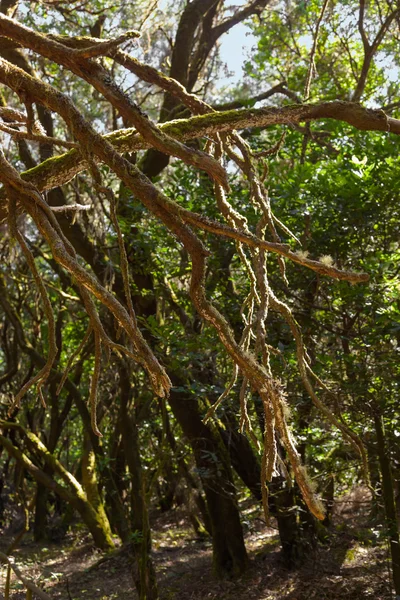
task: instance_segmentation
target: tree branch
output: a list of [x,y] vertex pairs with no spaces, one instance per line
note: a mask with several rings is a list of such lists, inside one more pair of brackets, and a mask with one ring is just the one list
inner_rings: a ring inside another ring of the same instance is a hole
[[215,45],[218,39],[236,25],[242,22],[247,18],[254,14],[261,14],[265,7],[269,4],[271,0],[255,0],[248,4],[241,10],[238,11],[218,25],[212,28],[212,19],[208,20],[204,19],[202,33],[195,53],[191,61],[188,79],[188,89],[192,89],[212,49]]
[[310,56],[309,65],[305,86],[304,91],[304,101],[308,101],[310,94],[310,88],[313,77],[316,69],[315,64],[315,57],[317,45],[319,30],[327,5],[329,0],[324,0],[324,3],[317,21],[314,36],[313,43]]
[[8,564],[14,572],[17,578],[23,583],[25,587],[38,596],[42,600],[52,600],[51,596],[36,586],[34,582],[23,575],[17,566],[15,562],[13,557],[10,557],[0,551],[0,560],[4,563]]
[[395,18],[400,15],[400,8],[393,11],[388,15],[382,24],[372,44],[369,43],[365,32],[363,22],[364,22],[365,0],[360,0],[359,25],[359,29],[362,39],[364,47],[364,58],[360,76],[352,98],[353,101],[358,102],[363,94],[366,84],[369,71],[373,58],[377,51],[385,35]]
[[235,100],[222,104],[213,105],[214,110],[219,111],[224,111],[238,109],[253,106],[258,102],[268,99],[276,94],[281,94],[286,96],[296,103],[301,103],[300,97],[294,92],[293,92],[286,87],[286,82],[281,82],[268,90],[250,98],[248,98],[241,100]]
[[95,58],[100,56],[104,56],[113,51],[120,45],[132,39],[140,37],[140,32],[132,30],[123,34],[116,39],[92,43],[92,45],[82,49],[75,50],[75,55],[77,59],[84,58],[88,59]]
[[[292,125],[304,121],[331,119],[347,123],[359,130],[368,131],[382,131],[400,135],[400,120],[389,117],[381,110],[364,108],[357,103],[338,101],[304,105],[293,105],[281,108],[272,108],[246,109],[214,113],[169,122],[161,125],[160,129],[177,138],[187,140],[210,136],[216,133],[227,132],[255,127],[266,127],[280,125]],[[39,191],[45,191],[67,183],[78,173],[88,168],[86,161],[80,152],[74,149],[62,155],[49,158],[36,167],[21,174],[22,179],[35,185]],[[130,152],[152,147],[133,129],[126,129],[107,134],[104,139],[111,143],[119,153]],[[3,191],[0,195],[0,222],[6,217],[6,211]]]
[[76,51],[33,30],[24,26],[12,19],[0,15],[0,34],[9,37],[20,44],[65,67],[91,85],[111,103],[128,122],[133,124],[141,134],[151,142],[153,147],[166,154],[176,156],[188,164],[204,170],[227,189],[226,173],[219,163],[205,153],[188,147],[164,133],[146,116],[134,102],[116,86],[105,69],[97,62],[81,57],[77,59]]
[[365,31],[364,25],[365,7],[365,0],[360,0],[359,12],[358,27],[362,40],[364,48],[364,53],[367,54],[370,48],[370,46],[367,35]]

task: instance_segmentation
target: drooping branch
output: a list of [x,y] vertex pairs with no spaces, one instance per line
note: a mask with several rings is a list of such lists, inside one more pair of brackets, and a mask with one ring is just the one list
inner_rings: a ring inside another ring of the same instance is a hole
[[[170,382],[165,372],[146,343],[141,333],[132,321],[124,307],[90,274],[78,263],[73,249],[62,234],[51,210],[34,187],[15,176],[6,182],[19,191],[21,200],[37,224],[51,248],[55,259],[74,275],[79,284],[91,292],[108,307],[125,330],[137,351],[137,357],[147,369],[156,393],[161,394],[168,393]],[[86,124],[80,114],[69,100],[61,94],[6,62],[0,60],[0,70],[14,89],[22,90],[25,82],[25,91],[37,94],[36,99],[56,110],[60,111],[69,124],[74,117],[74,127],[80,127],[83,131],[78,130],[84,142],[86,142],[85,130],[92,135],[93,146],[95,150],[97,140],[105,151],[111,151],[114,161],[118,158],[129,167],[129,163],[113,151],[111,147]],[[96,322],[92,324],[100,327],[100,323],[95,316],[96,312],[94,306],[90,305],[90,299],[86,296],[86,309],[91,311],[91,316]],[[112,162],[110,155],[106,162]],[[5,173],[1,173],[1,178],[5,177]]]
[[[94,175],[95,185],[100,185],[95,176],[97,161],[106,164],[144,206],[174,234],[184,246],[192,261],[191,288],[192,301],[200,315],[214,326],[224,346],[235,363],[235,374],[240,370],[244,378],[241,395],[242,425],[249,430],[249,420],[246,411],[246,394],[248,385],[259,393],[262,399],[266,418],[274,421],[274,426],[266,430],[265,437],[272,445],[265,451],[263,463],[266,478],[271,476],[277,459],[275,427],[287,451],[290,462],[309,507],[318,518],[323,518],[323,512],[307,479],[286,421],[283,390],[269,368],[265,323],[271,294],[266,277],[266,251],[278,253],[282,274],[285,278],[283,256],[323,274],[353,281],[366,281],[367,275],[349,273],[292,252],[288,245],[280,243],[266,191],[256,173],[257,167],[248,164],[253,158],[232,130],[330,118],[348,122],[361,129],[372,129],[400,133],[397,121],[388,119],[382,111],[372,111],[355,104],[337,102],[285,107],[281,109],[268,108],[215,113],[206,105],[188,93],[175,81],[161,77],[159,73],[124,57],[125,67],[143,71],[147,78],[172,94],[201,115],[158,127],[147,119],[115,85],[102,65],[88,58],[87,47],[74,48],[28,29],[11,20],[0,17],[0,33],[65,67],[88,82],[110,102],[136,129],[101,137],[90,125],[66,96],[5,61],[0,61],[0,80],[18,94],[27,107],[27,115],[32,101],[59,114],[79,143],[79,149],[45,163],[25,175],[25,179],[16,178],[10,183],[20,194],[22,208],[30,215],[48,244],[55,260],[66,269],[77,281],[96,341],[96,357],[90,396],[93,428],[98,433],[95,419],[96,397],[100,368],[101,345],[117,346],[107,339],[90,293],[109,309],[130,338],[138,361],[148,370],[156,393],[167,396],[170,384],[169,379],[138,330],[130,300],[128,279],[123,280],[129,312],[77,261],[74,251],[64,238],[50,208],[34,186],[35,177],[39,186],[60,185],[60,178],[88,167]],[[136,148],[153,148],[179,158],[205,171],[214,179],[218,206],[226,210],[228,226],[189,211],[162,193],[133,165],[120,154],[126,150]],[[251,297],[243,344],[237,343],[229,324],[205,294],[205,271],[208,251],[191,227],[195,227],[236,240],[240,255],[251,279]],[[249,230],[245,218],[233,211],[224,197],[227,181],[218,148],[223,146],[229,157],[236,152],[228,147],[230,142],[243,152],[237,163],[248,179],[252,198],[263,211],[254,236]],[[210,138],[207,148],[216,148],[214,156],[194,151],[180,141],[205,136]],[[250,316],[257,311],[257,341],[253,353],[250,347],[252,321]],[[119,242],[121,236],[113,202],[111,197],[112,218]],[[127,269],[124,247],[120,245],[122,269]],[[273,242],[264,239],[264,231],[268,225]],[[251,261],[247,260],[244,244],[250,248]],[[108,47],[108,52],[117,58],[120,52]],[[201,8],[201,2],[195,1],[188,6]],[[299,360],[299,367],[307,368]]]
[[[76,136],[86,147],[89,143],[93,152],[115,172],[141,199],[145,205],[157,216],[164,220],[166,215],[158,200],[167,208],[168,220],[174,218],[172,213],[189,222],[196,221],[196,225],[208,229],[213,227],[217,232],[223,230],[224,226],[213,223],[207,219],[191,213],[160,193],[148,180],[119,154],[114,149],[106,137],[102,138],[86,123],[71,102],[50,87],[0,59],[0,80],[16,90],[24,89],[26,93],[49,108],[61,114],[74,131]],[[188,123],[203,127],[215,134],[225,126],[232,130],[238,123],[255,122],[259,124],[264,119],[268,118],[270,123],[300,121],[314,112],[318,117],[321,113],[330,115],[335,114],[341,109],[343,103],[325,103],[325,105],[305,106],[293,106],[286,109],[267,109],[236,111],[231,111],[196,117],[183,121],[187,127]],[[289,252],[287,248],[281,248],[279,252],[294,261],[329,274],[336,273],[335,268],[318,265],[317,261],[311,261]],[[366,114],[380,124],[387,119],[384,113],[361,108],[361,116],[365,118]],[[104,300],[105,294],[93,280],[90,284],[90,290]],[[54,249],[67,268],[72,268],[67,254]],[[230,233],[229,237],[237,237],[241,232],[225,230],[225,235]],[[90,281],[90,275],[85,272],[84,281]],[[84,270],[76,265],[83,278]],[[108,298],[109,309],[113,302]],[[360,119],[358,110],[354,116]],[[177,120],[178,127],[183,125]],[[121,151],[119,142],[116,147]],[[271,243],[268,249],[274,249]],[[349,278],[343,273],[342,278]],[[361,280],[367,279],[364,274]],[[360,280],[357,274],[355,280]],[[138,190],[143,190],[143,194]]]
[[67,47],[22,25],[14,20],[0,15],[0,34],[8,37],[26,47],[64,66],[79,77],[87,81],[115,107],[128,123],[132,123],[141,134],[157,149],[166,154],[178,157],[188,164],[204,170],[213,178],[221,182],[226,188],[227,184],[226,172],[209,155],[186,146],[159,129],[140,109],[129,97],[120,90],[110,77],[108,72],[97,62],[76,54],[79,51]]
[[43,404],[45,404],[41,389],[47,379],[57,355],[57,350],[55,326],[55,322],[50,300],[45,287],[36,266],[34,258],[23,235],[18,230],[16,214],[16,196],[15,191],[12,185],[18,175],[6,161],[2,152],[0,154],[1,180],[7,182],[7,193],[9,197],[8,216],[8,221],[10,234],[19,244],[29,267],[32,273],[44,307],[44,311],[48,321],[48,340],[49,348],[48,359],[45,366],[33,377],[24,384],[22,388],[16,396],[14,402],[17,407],[21,399],[26,392],[36,383],[38,392]]
[[[179,205],[165,196],[130,163],[116,152],[108,142],[96,133],[67,98],[49,86],[35,79],[4,61],[0,61],[0,78],[12,89],[29,93],[34,100],[59,113],[73,130],[77,139],[85,145],[89,145],[94,155],[106,163],[151,212],[156,216],[177,236],[188,252],[192,260],[191,295],[194,304],[199,313],[215,327],[224,346],[255,389],[261,394],[273,388],[270,378],[262,366],[258,364],[256,357],[244,351],[237,344],[228,323],[205,295],[204,280],[207,251],[203,244],[188,226],[183,222]],[[169,380],[156,361],[156,372],[153,357],[149,348],[140,340],[139,332],[134,330],[131,320],[125,317],[122,308],[111,294],[107,294],[102,286],[82,268],[65,245],[64,241],[51,226],[52,214],[38,193],[22,180],[11,181],[19,190],[23,204],[30,214],[48,243],[54,258],[72,274],[79,283],[93,293],[108,306],[125,329],[131,335],[140,356],[144,361],[156,391],[161,395],[168,391]],[[298,469],[297,475],[307,502],[318,518],[322,516],[311,490],[302,475],[302,471]],[[294,471],[298,462],[292,451]],[[99,331],[100,325],[94,322],[92,316],[92,325]],[[288,444],[291,438],[286,435]],[[34,201],[36,210],[31,206]],[[84,306],[88,309],[87,301]]]
[[[14,330],[16,339],[19,347],[23,353],[27,355],[35,366],[41,369],[45,365],[46,361],[44,357],[40,354],[37,351],[26,338],[23,327],[18,315],[13,308],[7,296],[7,289],[1,277],[0,278],[0,303],[1,307]],[[94,433],[90,425],[90,416],[86,409],[81,393],[72,380],[67,377],[62,373],[54,369],[54,366],[51,371],[51,377],[55,382],[59,384],[57,391],[63,384],[68,392],[73,398],[79,410],[87,432],[90,437],[92,446],[95,450],[97,454],[100,452],[100,447],[98,442],[98,438]],[[81,348],[77,348],[77,352],[74,353],[76,357]]]

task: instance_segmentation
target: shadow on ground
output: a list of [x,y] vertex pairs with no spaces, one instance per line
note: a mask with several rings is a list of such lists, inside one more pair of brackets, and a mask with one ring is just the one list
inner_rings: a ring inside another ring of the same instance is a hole
[[[388,560],[386,548],[382,545],[372,545],[367,520],[359,511],[356,515],[338,515],[328,543],[319,545],[307,558],[306,562],[300,569],[289,571],[284,566],[279,548],[279,541],[275,530],[266,528],[259,518],[254,519],[246,538],[250,561],[249,569],[245,576],[235,581],[217,581],[212,574],[212,553],[210,541],[194,539],[186,521],[176,513],[157,516],[154,523],[154,556],[162,600],[358,600],[372,598],[376,600],[389,600],[391,596],[388,580]],[[50,544],[44,548],[26,538],[15,556],[25,574],[32,577],[56,600],[136,600],[137,596],[131,581],[129,558],[123,547],[105,555],[96,551],[85,536],[76,534],[67,537],[62,544]],[[10,600],[23,600],[26,594],[14,588]],[[0,549],[6,547],[6,539],[1,539]],[[0,590],[4,590],[4,568]]]

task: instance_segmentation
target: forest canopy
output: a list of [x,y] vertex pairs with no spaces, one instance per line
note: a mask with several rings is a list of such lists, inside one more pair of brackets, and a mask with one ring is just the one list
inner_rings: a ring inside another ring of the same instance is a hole
[[[24,532],[32,531],[36,543],[50,538],[58,516],[64,536],[78,515],[98,548],[108,551],[120,542],[128,549],[139,598],[159,598],[148,511],[173,509],[182,488],[195,532],[211,536],[214,574],[221,577],[239,577],[249,566],[237,497],[244,491],[262,508],[266,524],[277,523],[283,555],[291,567],[305,559],[330,527],[334,497],[358,483],[368,494],[383,532],[376,543],[390,540],[393,579],[386,585],[400,597],[400,553],[396,499],[399,471],[399,297],[399,40],[400,6],[391,0],[325,1],[251,0],[232,5],[222,0],[193,0],[185,2],[0,1],[0,183],[0,418],[0,496],[14,495],[25,515]],[[244,61],[242,78],[232,81],[222,60],[221,46],[239,28],[246,27],[254,46]],[[6,500],[0,502],[0,523],[11,519]]]

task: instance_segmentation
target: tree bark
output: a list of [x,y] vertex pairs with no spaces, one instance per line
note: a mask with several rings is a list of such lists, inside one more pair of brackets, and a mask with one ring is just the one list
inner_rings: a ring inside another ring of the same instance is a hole
[[243,482],[248,488],[257,501],[261,501],[261,467],[256,455],[247,437],[239,432],[239,425],[233,412],[229,407],[225,407],[221,416],[221,419],[226,429],[220,429],[220,434],[229,454],[232,466]]
[[223,443],[217,431],[210,428],[203,423],[197,402],[194,398],[185,392],[172,389],[169,399],[169,403],[173,412],[193,450],[198,471],[204,488],[211,525],[213,541],[213,562],[215,574],[220,577],[233,577],[241,575],[247,568],[248,561],[236,498],[236,494],[229,462],[229,458]]
[[396,598],[400,597],[400,541],[399,530],[396,512],[396,508],[391,467],[386,446],[386,442],[383,419],[381,415],[375,414],[374,419],[377,438],[377,446],[382,478],[382,490],[386,516],[387,534],[389,539],[392,559],[392,567],[393,579],[396,596]]
[[35,507],[35,514],[33,530],[33,534],[35,542],[39,542],[47,539],[48,511],[47,507],[48,495],[48,488],[44,485],[38,482],[36,490]]
[[96,456],[91,446],[89,437],[84,434],[83,445],[83,450],[81,466],[82,474],[82,483],[87,496],[88,501],[93,507],[102,523],[107,536],[112,540],[112,534],[110,525],[98,487],[98,483],[96,469]]
[[[12,457],[32,475],[36,481],[43,485],[57,494],[73,506],[79,513],[91,533],[96,546],[102,549],[109,549],[115,547],[109,533],[109,526],[89,502],[85,493],[72,474],[65,470],[53,455],[52,456],[38,439],[33,434],[29,433],[29,441],[42,458],[57,472],[68,486],[61,485],[31,462],[28,457],[18,448],[13,445],[7,437],[0,435],[0,443]],[[5,427],[17,424],[13,423],[2,422],[0,426]],[[26,433],[20,425],[16,427]]]
[[130,412],[128,407],[132,395],[129,375],[125,367],[121,366],[119,371],[120,375],[121,398],[119,425],[128,466],[131,477],[131,516],[132,528],[130,548],[133,561],[132,575],[140,600],[158,600],[159,596],[155,569],[151,555],[151,534],[148,517],[145,480],[143,474],[137,426],[134,417],[134,411]]

